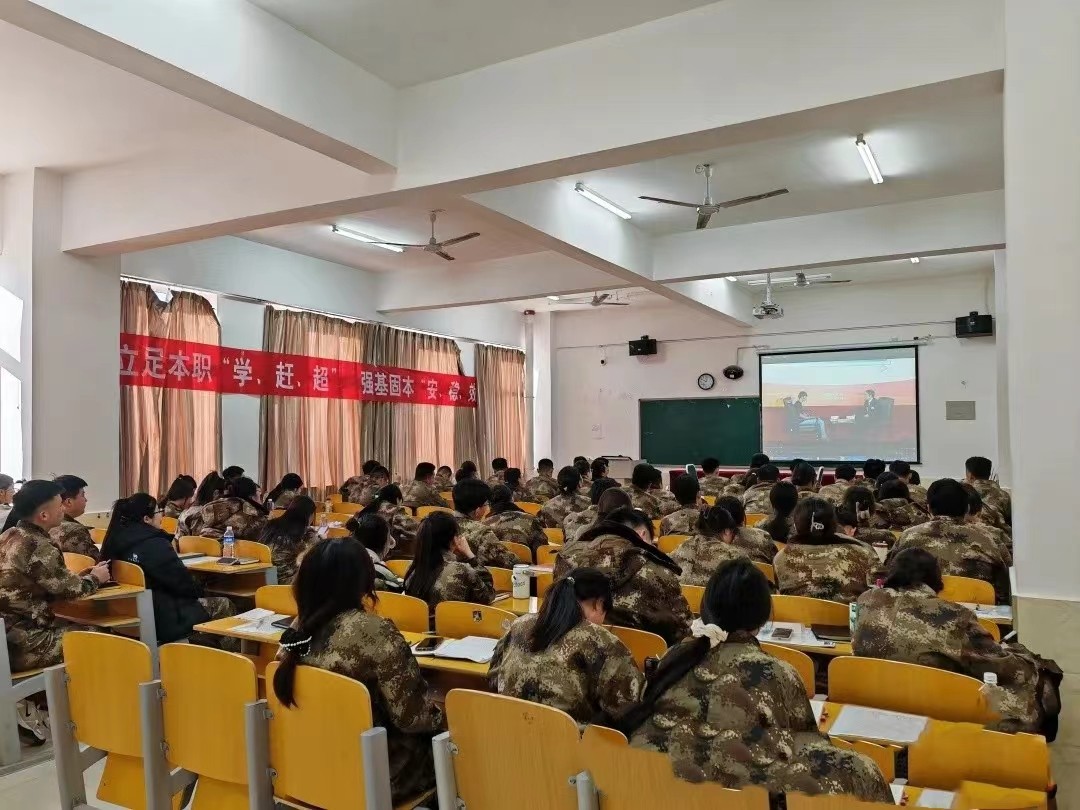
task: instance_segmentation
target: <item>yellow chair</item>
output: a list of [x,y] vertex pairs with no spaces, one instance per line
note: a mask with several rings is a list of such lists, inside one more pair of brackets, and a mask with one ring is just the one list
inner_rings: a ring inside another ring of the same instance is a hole
[[259,563],[272,563],[272,558],[271,549],[266,545],[258,542],[246,540],[235,540],[235,546],[236,556],[239,558],[250,558],[257,559]]
[[350,536],[351,532],[347,529],[343,527],[332,527],[327,530],[327,539],[338,539]]
[[661,532],[661,520],[652,520],[653,533],[653,537],[655,538],[660,536]]
[[638,668],[644,671],[646,658],[661,658],[667,650],[667,644],[661,636],[653,633],[637,629],[611,625],[606,625],[607,629],[620,639],[629,650]]
[[518,559],[520,563],[528,565],[533,565],[533,556],[529,547],[523,544],[509,541],[502,541],[502,545],[511,551]]
[[990,710],[980,692],[982,682],[971,677],[925,666],[877,659],[845,656],[832,659],[828,670],[829,699],[836,702],[927,716],[939,720],[987,724],[997,720],[997,715]]
[[537,599],[543,599],[551,588],[553,584],[553,573],[541,573],[536,576],[536,583]]
[[853,796],[843,794],[810,796],[794,792],[787,792],[786,797],[788,810],[885,810],[896,805],[863,801]]
[[777,581],[775,571],[773,565],[755,561],[753,564],[764,574],[769,582],[773,585],[777,585]]
[[835,625],[848,625],[849,606],[843,604],[809,597],[789,596],[773,594],[772,599],[773,621],[798,623],[808,626],[812,624]]
[[343,515],[351,518],[364,508],[363,504],[348,502],[342,502],[334,505],[334,515],[339,516]]
[[102,528],[90,528],[90,534],[92,542],[100,546],[104,541],[106,534],[106,529]]
[[339,493],[331,493],[328,498],[334,506],[344,503],[343,496]]
[[217,557],[221,557],[221,544],[218,540],[211,538],[190,535],[181,537],[179,541],[179,550],[180,554],[197,553]]
[[909,782],[918,786],[955,791],[962,781],[988,782],[1004,787],[1045,791],[1051,783],[1049,751],[1044,736],[1024,733],[1010,734],[987,730],[970,724],[932,724],[908,750]]
[[455,512],[452,508],[436,506],[421,506],[416,508],[416,516],[417,520],[421,520],[434,512],[444,512],[451,513]]
[[285,514],[285,509],[277,508],[270,511],[269,516],[270,519],[275,519],[280,517]]
[[786,548],[787,543],[776,541],[774,541],[774,545],[778,553]]
[[398,559],[394,560],[387,560],[383,562],[394,574],[400,578],[404,578],[413,561],[409,559]]
[[161,522],[161,530],[170,535],[175,535],[178,524],[177,518],[171,517],[162,517]]
[[658,549],[666,554],[671,554],[681,546],[689,537],[689,535],[664,535],[659,538],[657,543]]
[[513,613],[493,607],[464,602],[447,601],[437,604],[435,611],[435,635],[451,638],[463,638],[469,636],[477,636],[498,639],[505,635],[516,617]]
[[[838,748],[862,754],[875,762],[887,782],[892,783],[896,778],[896,768],[895,757],[898,749],[892,746],[883,745],[861,740],[848,740],[834,737],[830,739],[833,745]],[[925,786],[919,783],[920,788]]]
[[978,621],[981,627],[987,631],[993,638],[995,642],[1000,642],[1001,638],[1001,632],[1000,628],[996,623],[989,619],[979,618]]
[[815,673],[814,660],[804,653],[784,646],[761,642],[760,647],[762,651],[793,666],[803,682],[808,698],[812,698],[816,693]]
[[709,506],[715,506],[716,500],[716,496],[708,495],[703,495],[702,500]]
[[681,591],[686,599],[691,611],[695,616],[700,614],[701,606],[705,588],[703,586],[681,585]]
[[559,528],[544,528],[543,530],[548,539],[548,544],[556,546],[561,546],[564,542],[564,531]]
[[1046,810],[1049,805],[1047,793],[1044,789],[1039,791],[1002,787],[997,785],[970,781],[966,781],[959,784],[953,806],[965,810],[976,807],[980,810]]
[[110,567],[113,580],[121,584],[136,586],[145,588],[146,584],[145,575],[141,567],[135,564],[119,560],[113,560]]
[[944,588],[939,595],[942,599],[953,602],[989,605],[995,604],[995,593],[993,585],[981,580],[966,577],[943,575]]
[[530,502],[515,502],[515,505],[519,507],[523,511],[534,516],[538,514],[541,508],[541,504]]
[[257,589],[255,593],[255,607],[272,611],[272,612],[289,616],[295,616],[299,613],[291,585],[267,585]]
[[354,517],[354,513],[342,512],[334,512],[330,513],[316,513],[316,520],[319,525],[324,525],[330,523],[339,523],[344,527],[347,522]]
[[95,565],[95,561],[91,556],[68,552],[63,552],[63,557],[65,566],[70,572],[78,574]]
[[492,577],[494,590],[498,593],[512,593],[512,571],[501,567],[487,566],[486,568]]
[[537,548],[536,553],[536,565],[552,566],[555,564],[559,549],[550,545],[542,545]]
[[768,514],[758,513],[750,513],[745,515],[745,526],[754,527],[768,519]]
[[759,788],[732,790],[710,782],[691,783],[674,775],[668,755],[630,747],[609,729],[591,725],[585,729],[580,743],[582,767],[590,774],[600,795],[602,810],[639,810],[643,808],[680,808],[684,810],[704,810],[714,808],[729,810],[769,810],[768,792]]
[[451,506],[453,506],[453,490],[448,490],[439,492],[439,495]]
[[374,612],[378,615],[391,621],[400,632],[406,632],[427,633],[430,628],[428,604],[420,599],[408,595],[389,592],[379,591],[377,595],[378,599],[374,607]]

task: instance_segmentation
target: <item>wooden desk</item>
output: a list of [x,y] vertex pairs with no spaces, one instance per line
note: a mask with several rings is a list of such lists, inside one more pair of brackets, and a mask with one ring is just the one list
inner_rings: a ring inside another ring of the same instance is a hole
[[243,565],[224,565],[210,560],[198,562],[185,566],[189,571],[207,576],[205,587],[208,592],[235,597],[253,599],[256,590],[263,585],[277,585],[277,569],[273,564],[256,562]]
[[819,655],[829,657],[849,656],[853,655],[851,642],[836,642],[831,647],[812,644],[803,644],[795,641],[779,640],[763,634],[758,637],[757,641],[793,649],[811,655]]
[[522,616],[537,613],[543,601],[537,597],[530,597],[526,599],[506,599],[494,602],[490,606],[511,612],[518,616]]
[[151,590],[135,585],[121,584],[72,600],[54,602],[53,611],[58,618],[71,622],[88,626],[115,629],[138,627],[138,638],[149,647],[155,678],[158,671],[158,643]]

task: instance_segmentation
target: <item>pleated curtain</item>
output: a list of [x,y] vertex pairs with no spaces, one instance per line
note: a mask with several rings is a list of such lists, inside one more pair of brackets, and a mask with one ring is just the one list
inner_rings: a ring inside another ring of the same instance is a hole
[[494,457],[505,457],[511,466],[527,470],[525,402],[525,355],[521,351],[479,344],[476,348],[476,372],[479,406],[477,415],[479,439],[479,448],[483,461],[480,465],[482,469]]

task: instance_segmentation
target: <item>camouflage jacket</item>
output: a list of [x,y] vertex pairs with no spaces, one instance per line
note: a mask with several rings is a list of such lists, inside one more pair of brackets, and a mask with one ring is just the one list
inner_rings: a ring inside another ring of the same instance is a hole
[[677,511],[669,514],[661,520],[660,536],[671,535],[693,535],[696,531],[701,512],[700,507],[694,506],[692,507],[684,507]]
[[908,485],[909,494],[911,499],[916,505],[925,510],[927,509],[927,489],[919,485],[909,484]]
[[502,471],[496,471],[486,479],[486,483],[492,488],[499,485],[505,484],[505,473]]
[[1001,721],[993,727],[1009,732],[1022,731],[1039,733],[1040,712],[1036,686],[1038,681],[1039,659],[1020,645],[999,644],[979,623],[974,613],[962,605],[941,599],[927,586],[904,590],[882,588],[869,590],[858,599],[860,610],[853,642],[854,655],[903,662],[947,670],[982,680],[985,672],[994,672],[998,678]]
[[770,494],[775,482],[762,482],[754,485],[745,491],[742,497],[743,501],[744,509],[747,514],[769,514],[771,511]]
[[550,499],[556,497],[560,492],[557,481],[551,476],[538,475],[525,482],[524,488],[532,501],[542,504],[546,503]]
[[[725,642],[713,647],[702,662],[690,670],[658,698],[652,715],[630,735],[631,746],[668,754],[675,776],[691,782],[713,781],[731,789],[759,785],[772,792],[797,791],[809,794],[850,794],[863,801],[890,802],[891,792],[879,770],[870,760],[855,752],[838,749],[819,731],[802,681],[790,665],[763,652],[749,633],[732,633]],[[664,659],[676,661],[688,652],[681,645],[668,651]]]
[[366,475],[360,475],[351,477],[344,482],[339,491],[345,501],[359,504],[361,495],[370,485],[370,477]]
[[388,524],[396,547],[387,555],[389,559],[411,558],[415,555],[416,547],[416,540],[419,524],[415,519],[404,507],[385,501],[380,504],[378,513]]
[[75,519],[69,517],[65,515],[60,525],[50,530],[49,534],[51,539],[61,552],[75,553],[91,557],[96,561],[100,561],[100,552],[92,540],[89,527]]
[[755,527],[740,526],[732,544],[746,551],[752,561],[772,564],[777,552],[776,546],[768,533]]
[[977,519],[973,521],[969,517],[968,525],[973,526],[996,542],[1002,548],[1004,557],[1010,567],[1013,563],[1013,542],[1011,536],[1005,531],[993,525],[981,521]]
[[646,491],[632,484],[627,484],[624,488],[631,498],[631,503],[632,507],[643,512],[649,520],[659,520],[664,514],[661,504],[656,494],[652,491]]
[[489,686],[500,694],[550,706],[566,712],[579,723],[585,724],[601,713],[614,717],[629,705],[640,699],[644,686],[644,677],[625,645],[608,629],[584,620],[543,651],[533,652],[529,645],[537,619],[535,614],[521,617],[513,623],[509,633],[500,640],[490,663]]
[[661,489],[655,492],[655,496],[659,504],[661,516],[665,516],[681,510],[683,506],[675,497],[673,493],[668,490]]
[[661,635],[670,645],[687,635],[692,617],[678,578],[681,572],[668,556],[643,541],[627,526],[603,522],[582,533],[572,546],[564,546],[557,558],[554,574],[558,581],[577,568],[592,567],[603,571],[612,582],[613,606],[607,617],[611,624],[641,629]]
[[1010,493],[1001,488],[996,482],[985,479],[979,479],[972,482],[972,485],[982,498],[984,505],[998,514],[1006,526],[1011,527],[1012,522],[1011,501]]
[[278,498],[273,504],[275,509],[287,509],[297,497],[303,494],[300,490],[284,490],[279,494]]
[[818,496],[837,506],[842,503],[847,491],[853,483],[839,479],[835,483],[822,486],[818,492]]
[[926,522],[930,517],[912,502],[899,498],[889,498],[877,502],[875,511],[871,519],[871,527],[880,529],[901,530]]
[[567,515],[563,523],[564,542],[568,542],[574,539],[582,532],[591,526],[596,522],[598,515],[598,507],[595,505],[591,505],[586,509],[579,512],[572,512]]
[[170,518],[179,519],[183,512],[173,502],[169,501],[165,505],[163,511],[163,517]]
[[721,494],[724,496],[730,496],[742,498],[746,491],[746,487],[736,482],[733,478],[732,480],[723,490]]
[[497,536],[490,527],[458,512],[453,512],[454,516],[457,520],[460,535],[466,538],[471,550],[475,554],[480,565],[512,569],[519,561],[515,554],[500,543]]
[[570,513],[584,511],[592,505],[590,499],[578,494],[569,495],[560,494],[544,502],[538,514],[538,519],[544,528],[562,528],[566,518]]
[[726,488],[729,484],[729,479],[723,476],[716,474],[702,476],[700,480],[700,495],[707,496],[719,497],[723,495]]
[[222,538],[227,527],[232,527],[235,539],[258,541],[266,524],[269,516],[247,501],[239,498],[222,498],[209,503],[193,516],[190,522],[192,534],[218,539]]
[[534,552],[539,546],[547,544],[548,540],[538,519],[526,512],[517,510],[510,510],[497,514],[489,514],[482,523],[490,528],[499,541],[519,543],[528,547]]
[[278,584],[283,585],[291,584],[299,565],[299,557],[320,539],[315,527],[308,527],[298,539],[294,539],[282,531],[276,529],[268,523],[258,541],[268,546],[271,551],[271,560],[277,570]]
[[883,544],[890,549],[895,543],[897,538],[891,530],[856,527],[854,538],[870,545],[879,544]]
[[945,517],[935,517],[930,521],[906,530],[892,548],[886,560],[886,565],[890,565],[896,554],[907,548],[922,548],[937,558],[943,575],[961,576],[982,580],[994,585],[997,604],[1009,604],[1011,590],[1008,568],[1000,546],[976,527],[966,524],[960,519]]
[[177,518],[179,533],[183,536],[196,534],[193,528],[198,517],[203,507],[196,505],[192,505],[183,511]]
[[433,487],[439,492],[452,490],[455,483],[453,475],[442,475],[436,474],[433,483]]
[[332,620],[313,637],[310,650],[303,658],[302,664],[334,672],[363,683],[370,692],[373,724],[386,728],[392,798],[395,804],[434,786],[434,771],[431,738],[446,728],[443,710],[430,697],[427,683],[408,644],[389,620],[360,610],[352,610],[341,614]]
[[[489,605],[496,595],[491,574],[476,557],[465,562],[450,553],[444,555],[444,565],[441,569],[427,601],[432,612],[438,603],[446,601],[458,601]],[[406,595],[417,595],[409,589],[410,581],[406,580]]]
[[671,557],[681,568],[680,583],[684,585],[705,586],[712,575],[721,564],[734,559],[749,558],[747,551],[735,545],[727,543],[718,537],[696,534],[685,541],[672,553]]
[[880,566],[879,558],[873,548],[854,539],[837,535],[835,542],[816,544],[790,542],[775,558],[774,565],[780,594],[802,596],[844,603],[855,601],[870,585]]

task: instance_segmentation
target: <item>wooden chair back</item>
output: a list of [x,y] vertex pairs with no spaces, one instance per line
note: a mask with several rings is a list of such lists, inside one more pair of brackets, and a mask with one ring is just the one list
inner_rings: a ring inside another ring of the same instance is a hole
[[331,493],[328,498],[331,502],[335,506],[344,502],[343,496],[339,493]]
[[689,537],[689,535],[674,534],[661,536],[657,542],[658,549],[667,554],[671,554],[681,546]]
[[540,504],[532,502],[526,502],[515,502],[515,505],[519,507],[523,511],[534,516],[538,514],[541,508]]
[[638,668],[644,671],[646,659],[651,657],[658,658],[662,657],[667,650],[667,645],[664,639],[656,634],[642,630],[612,625],[605,625],[607,629],[617,636],[630,651]]
[[689,606],[691,611],[695,616],[700,614],[701,606],[705,588],[703,586],[681,585],[681,591]]
[[536,576],[536,590],[538,599],[543,599],[551,588],[553,584],[554,573],[541,573]]
[[326,536],[330,539],[338,539],[348,537],[351,533],[347,528],[341,527],[332,527],[327,530]]
[[446,697],[446,713],[451,740],[457,749],[452,760],[460,804],[472,810],[499,810],[518,805],[541,810],[574,810],[578,807],[576,790],[570,779],[583,770],[577,725],[569,715],[551,707],[514,698],[465,689],[454,689]]
[[762,651],[793,666],[803,682],[808,698],[812,698],[816,693],[815,672],[814,661],[807,654],[784,646],[761,642],[760,647]]
[[716,500],[716,496],[708,495],[703,495],[702,500],[709,506],[715,506]]
[[280,508],[275,508],[269,512],[268,519],[275,519],[280,517],[284,515],[285,510]]
[[183,554],[192,553],[198,553],[210,556],[220,557],[222,552],[221,549],[221,542],[216,539],[198,536],[190,535],[181,537],[179,541],[179,552]]
[[439,494],[452,508],[453,505],[453,492],[451,489],[446,491],[440,491]]
[[425,633],[429,631],[429,608],[426,602],[417,598],[403,594],[381,591],[376,594],[378,598],[373,611],[378,615],[391,621],[400,632],[410,632]]
[[512,593],[512,571],[509,569],[491,566],[486,567],[492,577],[494,590],[498,593]]
[[767,810],[769,803],[767,791],[759,788],[732,790],[710,782],[693,783],[680,779],[673,773],[669,757],[664,754],[630,747],[609,730],[590,725],[585,730],[580,743],[583,766],[591,775],[601,796],[603,810],[638,810],[642,808],[681,808],[685,810],[703,810],[720,807],[726,810]]
[[1046,790],[1039,791],[1004,787],[993,784],[969,781],[961,782],[957,790],[953,805],[958,810],[971,810],[976,807],[980,810],[1045,810],[1049,807],[1057,807],[1060,803],[1050,804]]
[[333,514],[338,515],[344,515],[349,517],[353,516],[364,508],[362,504],[343,501],[334,505],[334,510]]
[[877,659],[846,656],[833,659],[829,666],[828,677],[830,701],[927,716],[938,720],[987,724],[997,719],[980,693],[982,682],[972,677],[920,665]]
[[526,565],[533,565],[533,557],[531,549],[526,545],[519,543],[508,541],[502,541],[502,545],[513,553],[517,557],[519,562]]
[[113,580],[122,584],[146,588],[146,583],[145,574],[143,570],[139,565],[119,560],[114,560],[111,564],[110,569]]
[[90,528],[90,536],[93,543],[100,545],[103,543],[106,535],[106,528]]
[[979,618],[978,621],[981,627],[987,631],[993,638],[996,642],[1000,642],[1001,638],[1001,632],[1000,628],[996,623],[989,619],[983,618]]
[[451,508],[438,506],[421,506],[416,508],[416,519],[420,520],[435,512],[443,512],[452,513],[455,511]]
[[559,546],[563,545],[565,540],[563,528],[544,528],[544,532],[548,539],[548,544],[555,546]]
[[764,574],[769,582],[773,585],[777,585],[777,581],[774,567],[770,564],[755,561],[753,564]]
[[316,520],[319,525],[323,525],[331,523],[339,523],[343,526],[353,517],[353,513],[345,512],[335,512],[329,513],[316,513]]
[[772,621],[798,623],[808,626],[812,624],[841,625],[847,626],[848,622],[849,607],[844,604],[809,597],[789,596],[774,594],[772,598]]
[[269,585],[260,587],[256,590],[254,599],[256,608],[270,610],[275,613],[291,616],[298,616],[298,609],[291,585]]
[[450,638],[463,638],[467,636],[477,636],[498,639],[505,635],[516,618],[515,614],[498,608],[465,602],[448,601],[437,604],[435,611],[435,634]]
[[768,515],[763,513],[749,513],[745,515],[745,525],[749,527],[754,527],[768,519]]
[[970,603],[988,605],[995,605],[995,593],[993,585],[987,582],[972,578],[956,576],[942,575],[944,588],[939,595],[942,599],[953,602]]
[[383,562],[394,574],[400,578],[403,578],[411,566],[413,561],[409,559],[397,559],[395,560],[387,560]]
[[653,537],[655,538],[660,536],[661,532],[661,520],[652,520],[653,533]]
[[63,552],[63,557],[65,566],[70,572],[78,574],[88,568],[92,568],[96,564],[94,559],[87,555],[69,552]]
[[863,754],[875,762],[887,782],[892,783],[896,777],[896,767],[895,758],[897,749],[891,746],[881,745],[861,740],[847,740],[840,738],[831,738],[832,744],[838,748]]
[[243,558],[252,558],[256,559],[261,563],[272,563],[271,549],[266,545],[258,542],[246,540],[235,540],[235,546],[236,556]]
[[536,565],[554,566],[559,551],[558,547],[550,545],[541,545],[536,550]]
[[176,529],[177,531],[178,522],[177,518],[171,517],[162,517],[160,529],[170,535],[175,535]]
[[930,724],[919,740],[908,748],[909,782],[920,786],[955,791],[963,781],[989,782],[1004,787],[1045,791],[1051,782],[1049,751],[1044,737],[1027,733],[1008,734],[965,724]]

